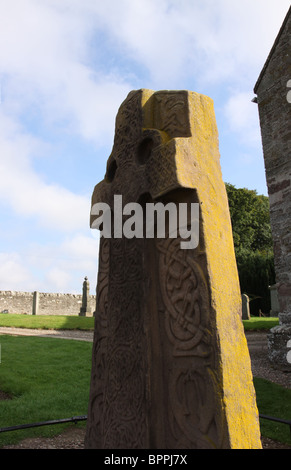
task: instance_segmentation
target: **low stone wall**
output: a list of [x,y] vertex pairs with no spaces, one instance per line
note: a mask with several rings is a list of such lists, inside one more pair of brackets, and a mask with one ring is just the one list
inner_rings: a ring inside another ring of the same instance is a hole
[[[42,315],[79,315],[82,304],[82,295],[76,294],[43,293],[42,293],[38,293],[38,305],[37,314]],[[33,314],[33,302],[35,295],[33,292],[1,291],[0,292],[0,312],[27,314]],[[90,295],[88,301],[88,310],[92,313],[87,313],[87,316],[93,315],[95,309],[96,295]]]

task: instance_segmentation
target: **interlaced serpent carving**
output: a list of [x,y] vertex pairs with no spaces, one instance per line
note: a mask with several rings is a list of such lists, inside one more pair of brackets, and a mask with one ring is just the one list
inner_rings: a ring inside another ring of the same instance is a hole
[[207,285],[202,271],[199,265],[194,259],[191,251],[189,256],[189,251],[180,249],[181,238],[174,239],[157,240],[157,247],[159,251],[159,263],[160,285],[163,301],[166,308],[165,319],[166,329],[168,336],[174,347],[174,354],[179,355],[187,354],[202,356],[208,353],[205,341],[207,341],[207,332],[206,330],[209,325],[209,297]]
[[164,318],[164,330],[169,343],[163,351],[164,356],[168,354],[167,362],[171,365],[168,378],[169,405],[168,414],[173,443],[177,447],[192,448],[196,446],[200,448],[211,447],[220,447],[222,422],[221,403],[218,403],[216,393],[218,382],[217,372],[214,368],[215,360],[214,336],[211,330],[209,294],[207,285],[203,271],[199,263],[195,259],[193,250],[180,250],[180,239],[155,240],[158,252],[159,274],[159,282],[163,307],[160,313]]

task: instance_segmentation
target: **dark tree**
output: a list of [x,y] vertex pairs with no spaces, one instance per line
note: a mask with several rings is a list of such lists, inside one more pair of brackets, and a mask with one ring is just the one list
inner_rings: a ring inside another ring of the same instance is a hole
[[268,286],[275,283],[275,274],[272,237],[270,224],[269,205],[269,201],[268,197],[262,195],[258,195],[256,191],[243,188],[238,188],[226,182],[226,188],[228,196],[230,213],[232,225],[235,251],[240,283],[241,292],[247,294],[251,300],[250,305],[250,310],[253,315],[258,315],[260,310],[265,314],[268,314],[271,308],[270,301],[270,294]]

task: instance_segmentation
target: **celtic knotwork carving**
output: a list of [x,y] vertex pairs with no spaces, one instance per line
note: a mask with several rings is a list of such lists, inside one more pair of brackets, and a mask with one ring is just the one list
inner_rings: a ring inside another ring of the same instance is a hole
[[95,424],[87,427],[87,434],[86,438],[89,442],[95,441],[98,446],[102,446],[102,436],[103,432],[102,413],[104,401],[104,384],[106,367],[107,351],[108,295],[109,252],[109,240],[101,238],[99,250],[99,266],[96,304],[94,338],[92,356],[91,386],[90,391],[90,407],[88,411],[88,421]]
[[139,412],[144,394],[144,386],[142,374],[138,364],[139,360],[135,350],[131,350],[123,345],[119,345],[110,358],[108,365],[107,393],[106,397],[107,403],[107,407],[111,409],[114,413],[115,417],[128,421],[135,419]]
[[142,276],[142,256],[143,240],[130,240],[122,239],[110,239],[110,264],[108,309],[110,313],[108,320],[107,356],[106,361],[107,366],[104,387],[104,402],[103,413],[104,435],[104,448],[120,447],[140,448],[145,445],[144,422],[146,418],[145,409],[146,380],[144,373],[146,362],[143,352],[144,345],[143,310],[143,300],[141,280]]
[[223,415],[221,411],[222,407],[217,393],[218,385],[218,372],[215,368],[215,347],[213,343],[214,336],[211,332],[210,305],[208,289],[202,267],[201,260],[196,259],[194,250],[181,250],[180,245],[180,239],[167,239],[157,241],[159,272],[159,282],[162,299],[160,311],[163,316],[166,336],[171,347],[165,347],[168,357],[167,361],[169,365],[168,386],[169,393],[168,414],[170,427],[175,448],[211,448],[220,447],[223,434],[222,429]]
[[223,437],[223,416],[221,411],[222,407],[216,392],[217,388],[217,384],[214,371],[202,366],[195,369],[185,369],[173,370],[170,375],[169,386],[170,406],[169,415],[171,428],[177,444],[177,448],[220,448]]
[[[137,240],[133,240],[124,238],[118,239],[112,239],[111,242],[111,274],[111,278],[112,282],[119,284],[130,281],[135,281],[140,278],[141,274],[141,267],[138,261],[140,254],[139,244]],[[126,263],[124,257],[126,252]]]
[[159,251],[159,270],[160,286],[165,309],[165,325],[168,337],[174,347],[174,355],[196,355],[203,356],[209,353],[207,345],[208,340],[209,308],[209,298],[207,285],[202,271],[198,263],[193,258],[191,251],[189,256],[189,250],[180,250],[180,244],[181,240],[179,238],[173,239],[157,240],[157,247]]
[[148,161],[148,164],[146,168],[146,172],[147,180],[153,196],[154,197],[158,196],[166,192],[167,193],[171,190],[177,188],[177,184],[176,169],[174,164],[173,166],[173,157],[175,142],[172,140],[166,145],[158,147],[152,153]]
[[182,91],[180,92],[160,92],[155,95],[155,99],[158,105],[155,108],[155,127],[156,127],[168,133],[171,138],[182,136],[187,137],[191,136],[189,118],[187,93]]
[[106,409],[104,412],[110,424],[106,427],[104,437],[104,444],[103,448],[112,449],[137,449],[144,448],[144,444],[143,429],[146,423],[142,420],[138,421],[135,426],[132,426],[132,423],[123,419],[121,420],[116,417],[112,416],[111,410]]
[[118,340],[126,342],[129,344],[133,342],[137,335],[141,334],[142,325],[141,316],[141,309],[142,311],[140,286],[138,282],[133,282],[130,290],[121,289],[120,290],[116,284],[116,297],[114,302],[109,303],[111,314],[109,329],[110,327],[110,334],[118,336]]
[[139,346],[135,343],[131,343],[131,349],[125,344],[120,344],[109,354],[106,381],[106,391],[104,399],[103,415],[104,429],[104,437],[103,448],[144,448],[146,440],[145,431],[145,427],[146,417],[144,408],[145,398],[145,380],[143,372],[144,368],[144,359]]
[[142,133],[142,115],[140,107],[141,95],[139,92],[134,92],[131,97],[128,97],[120,108],[116,118],[116,126],[114,142],[113,153],[120,167],[131,165],[133,165],[132,157],[135,152]]

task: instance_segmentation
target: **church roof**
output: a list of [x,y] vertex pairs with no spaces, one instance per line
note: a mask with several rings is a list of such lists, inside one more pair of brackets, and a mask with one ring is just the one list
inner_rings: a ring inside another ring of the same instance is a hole
[[263,77],[265,73],[272,56],[281,37],[285,28],[289,18],[291,15],[291,7],[290,7],[285,18],[283,23],[277,36],[274,43],[262,70],[256,83],[254,89],[254,93],[257,93],[258,88]]

